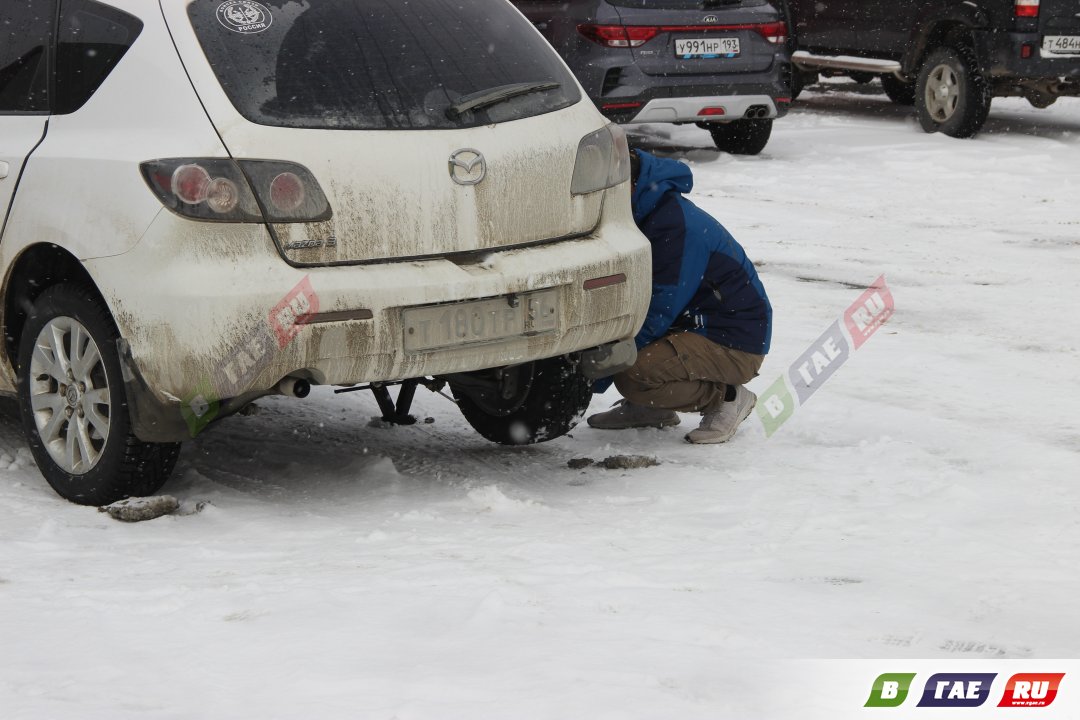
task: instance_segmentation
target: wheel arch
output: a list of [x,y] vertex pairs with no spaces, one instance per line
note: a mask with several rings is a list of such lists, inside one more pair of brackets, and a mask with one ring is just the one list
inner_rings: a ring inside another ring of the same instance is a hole
[[55,244],[47,243],[38,243],[26,247],[11,265],[4,282],[2,311],[4,332],[3,359],[14,375],[17,365],[19,342],[32,304],[47,288],[66,282],[83,285],[98,295],[107,307],[108,303],[85,267],[73,254]]
[[975,43],[971,39],[972,34],[990,27],[992,22],[984,9],[965,3],[950,6],[943,14],[925,18],[919,23],[901,63],[903,72],[910,77],[917,75],[920,66],[927,55],[936,48],[958,42],[963,42],[974,48]]

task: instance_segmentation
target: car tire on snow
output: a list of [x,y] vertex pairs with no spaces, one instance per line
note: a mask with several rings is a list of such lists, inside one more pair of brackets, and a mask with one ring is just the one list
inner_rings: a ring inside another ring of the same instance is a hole
[[978,71],[973,54],[964,46],[939,48],[931,53],[921,68],[916,86],[916,108],[921,126],[927,133],[939,132],[957,138],[968,138],[978,133],[987,118],[991,103],[990,87]]
[[35,300],[23,330],[18,353],[18,396],[24,432],[36,463],[48,483],[65,499],[82,505],[105,505],[128,497],[152,495],[168,478],[179,456],[180,443],[146,443],[133,436],[116,342],[120,335],[100,297],[85,287],[62,284],[48,288]]
[[485,409],[477,402],[451,384],[451,389],[466,420],[479,434],[491,441],[506,445],[527,445],[551,440],[566,434],[580,421],[591,400],[591,382],[582,373],[578,366],[559,357],[535,362],[531,388],[522,404],[510,412],[495,414]]
[[892,74],[883,74],[881,77],[881,83],[884,91],[891,101],[900,105],[910,106],[914,104],[915,100],[915,83],[905,82]]
[[771,136],[773,119],[756,119],[754,120],[738,120],[733,122],[713,125],[709,129],[716,147],[721,151],[737,155],[757,155],[765,148]]

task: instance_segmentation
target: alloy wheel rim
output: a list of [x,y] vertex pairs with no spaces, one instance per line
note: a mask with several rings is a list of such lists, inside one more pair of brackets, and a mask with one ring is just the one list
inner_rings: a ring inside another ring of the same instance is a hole
[[57,317],[47,322],[37,337],[30,364],[30,404],[39,437],[54,462],[64,471],[73,475],[80,475],[90,471],[99,462],[108,440],[112,410],[109,383],[99,349],[93,338],[82,324],[70,317]]
[[959,81],[952,67],[946,64],[942,64],[933,69],[929,75],[925,90],[925,96],[927,109],[932,119],[939,123],[947,121],[955,113],[960,97]]

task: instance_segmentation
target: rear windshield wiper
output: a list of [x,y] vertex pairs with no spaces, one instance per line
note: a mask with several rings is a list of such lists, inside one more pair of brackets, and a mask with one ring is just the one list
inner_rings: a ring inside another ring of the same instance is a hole
[[466,112],[495,105],[515,97],[527,94],[561,88],[560,82],[550,81],[542,81],[540,82],[528,82],[503,85],[462,96],[445,110],[445,115],[452,120],[456,120]]

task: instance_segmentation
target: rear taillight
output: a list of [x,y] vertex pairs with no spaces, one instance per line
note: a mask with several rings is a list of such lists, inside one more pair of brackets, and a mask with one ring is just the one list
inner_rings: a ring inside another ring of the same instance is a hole
[[630,165],[628,144],[626,134],[618,125],[610,124],[608,126],[583,137],[579,143],[571,185],[571,195],[579,195],[599,191],[630,180]]
[[1016,17],[1035,18],[1039,16],[1040,6],[1040,0],[1015,0],[1014,5],[1014,13]]
[[606,47],[615,48],[628,48],[641,46],[659,33],[659,28],[647,26],[630,26],[582,24],[578,26],[578,31],[587,38]]
[[188,218],[220,222],[260,222],[281,223],[322,221],[332,218],[332,211],[318,183],[307,169],[297,164],[277,161],[251,160],[236,161],[216,158],[178,158],[148,161],[140,165],[144,178],[162,203],[173,212]]
[[782,22],[775,22],[754,26],[754,30],[758,32],[769,42],[773,44],[782,44],[786,42],[788,37],[788,29],[786,23]]
[[788,37],[788,26],[783,22],[771,23],[720,25],[650,26],[628,26],[583,24],[578,26],[579,32],[585,37],[606,47],[617,48],[627,48],[638,47],[661,33],[705,33],[747,31],[756,32],[773,44],[784,44]]

